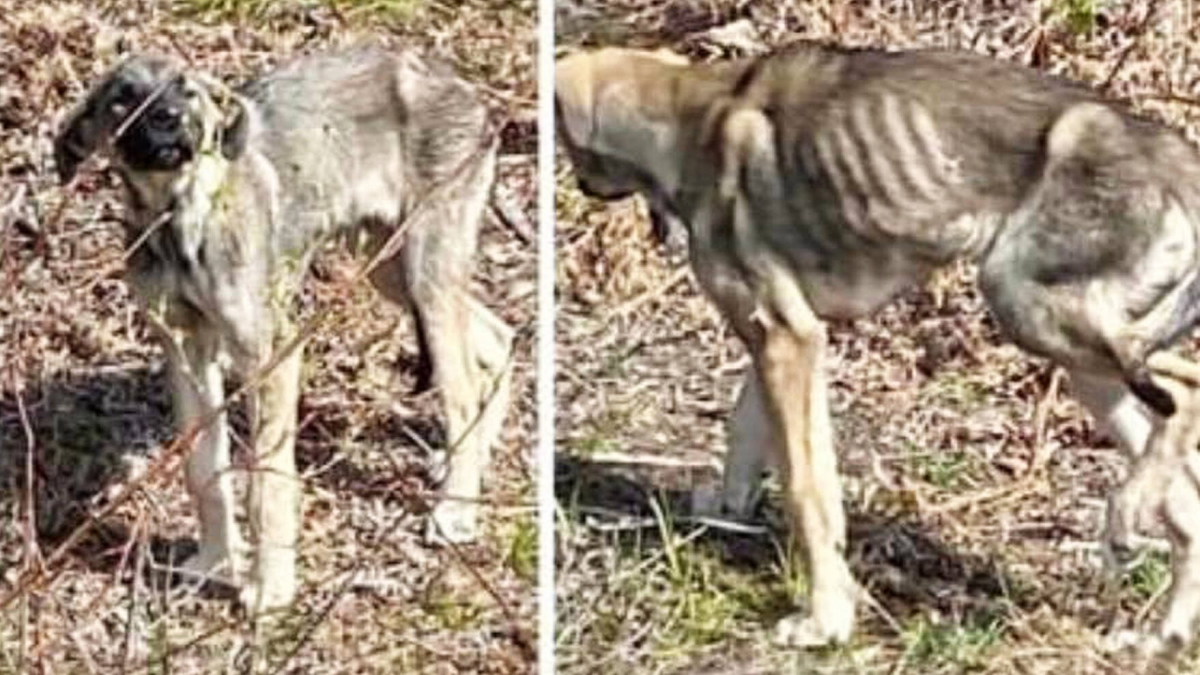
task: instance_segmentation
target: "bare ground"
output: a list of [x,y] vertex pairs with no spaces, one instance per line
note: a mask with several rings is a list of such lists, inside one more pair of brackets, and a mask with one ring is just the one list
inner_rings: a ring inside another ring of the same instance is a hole
[[216,0],[91,3],[0,1],[0,673],[219,672],[338,673],[531,673],[533,666],[536,547],[533,489],[532,337],[534,262],[532,242],[493,218],[486,224],[477,289],[519,333],[513,410],[486,482],[486,534],[478,544],[454,549],[428,548],[421,538],[423,518],[435,487],[427,473],[427,447],[443,443],[436,392],[412,397],[414,341],[402,314],[367,289],[346,284],[359,263],[335,249],[323,257],[303,293],[301,315],[319,326],[307,350],[298,457],[305,484],[300,601],[292,614],[270,625],[249,623],[221,590],[169,587],[156,569],[194,548],[194,525],[178,471],[158,471],[172,435],[161,360],[120,277],[123,254],[116,181],[93,165],[67,190],[55,186],[49,141],[63,113],[122,52],[143,48],[177,54],[230,81],[237,81],[290,54],[366,39],[419,46],[454,63],[463,74],[486,85],[497,121],[511,115],[501,173],[509,203],[533,218],[534,3],[521,0],[468,0],[453,6],[429,0],[328,0],[304,3]]
[[[767,634],[805,582],[788,555],[778,500],[773,497],[750,531],[739,532],[688,519],[688,492],[717,485],[726,418],[747,360],[744,351],[699,293],[680,256],[654,245],[641,204],[603,205],[581,198],[563,161],[558,177],[557,640],[561,673],[1113,673],[1124,665],[1099,649],[1105,634],[1151,622],[1170,574],[1164,557],[1151,554],[1129,574],[1115,579],[1101,567],[1097,545],[1104,496],[1125,470],[1117,451],[1073,400],[1062,374],[1003,343],[984,311],[968,264],[947,270],[871,318],[832,326],[832,403],[850,521],[849,557],[855,574],[878,604],[860,608],[858,634],[849,646],[817,653],[782,651],[770,646]],[[743,54],[798,38],[833,40],[847,45],[959,47],[1090,81],[1195,135],[1200,71],[1189,57],[1198,24],[1189,2],[960,2],[819,0],[805,3],[618,0],[604,3],[559,2],[559,52],[581,45],[621,44],[673,48],[698,59]]]

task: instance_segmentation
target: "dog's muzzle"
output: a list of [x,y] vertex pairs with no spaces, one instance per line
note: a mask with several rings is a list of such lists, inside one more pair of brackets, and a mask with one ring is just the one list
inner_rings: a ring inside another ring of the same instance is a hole
[[160,167],[172,170],[177,168],[190,160],[194,157],[194,149],[185,143],[175,143],[159,148],[156,154],[157,163]]

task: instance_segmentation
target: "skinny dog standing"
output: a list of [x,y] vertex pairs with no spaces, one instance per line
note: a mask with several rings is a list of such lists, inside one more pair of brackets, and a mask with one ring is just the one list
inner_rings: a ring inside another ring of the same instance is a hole
[[753,360],[730,424],[721,507],[734,516],[751,510],[768,457],[778,465],[792,526],[804,548],[810,576],[808,611],[785,618],[777,627],[778,641],[799,647],[847,641],[854,627],[857,586],[843,556],[846,528],[826,393],[824,320],[861,316],[956,258],[978,260],[981,288],[1002,328],[1019,345],[1068,369],[1081,400],[1113,431],[1134,463],[1129,480],[1110,499],[1106,543],[1117,557],[1128,557],[1135,535],[1164,526],[1174,548],[1174,579],[1162,624],[1143,644],[1155,653],[1190,641],[1200,602],[1200,467],[1196,455],[1200,366],[1160,351],[1187,332],[1200,316],[1200,156],[1178,133],[1135,116],[1082,86],[972,54],[934,51],[891,53],[800,44],[764,57],[696,65],[672,54],[607,49],[571,55],[557,64],[556,99],[560,137],[584,193],[609,200],[639,192],[648,199],[657,224],[680,220],[688,229],[691,263],[697,279],[750,350]]
[[483,106],[472,88],[443,67],[412,54],[364,49],[299,59],[234,92],[161,56],[134,56],[103,77],[66,122],[54,148],[61,180],[70,181],[80,162],[97,150],[110,154],[126,188],[129,242],[139,244],[129,260],[129,278],[164,346],[180,427],[206,418],[224,402],[223,364],[244,377],[276,358],[280,361],[251,396],[254,456],[247,497],[253,560],[245,573],[245,545],[236,525],[228,432],[224,414],[203,430],[186,463],[186,483],[199,512],[200,548],[185,566],[200,575],[221,575],[242,586],[241,601],[253,613],[280,607],[294,600],[300,488],[293,459],[302,351],[280,352],[297,335],[289,310],[313,255],[328,238],[356,229],[369,254],[378,253],[403,222],[402,246],[373,271],[370,279],[384,296],[409,308],[415,320],[422,354],[417,386],[437,385],[444,403],[450,457],[443,493],[431,515],[430,535],[461,542],[474,536],[481,477],[508,408],[511,329],[471,296],[468,287],[480,222],[493,183],[495,144]]

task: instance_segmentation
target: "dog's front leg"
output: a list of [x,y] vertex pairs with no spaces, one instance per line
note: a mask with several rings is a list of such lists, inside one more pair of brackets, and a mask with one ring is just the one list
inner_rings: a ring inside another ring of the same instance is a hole
[[794,529],[802,537],[809,576],[810,613],[785,617],[777,626],[776,641],[787,646],[812,647],[847,641],[853,628],[857,588],[843,555],[846,530],[839,475],[833,447],[823,363],[826,341],[825,327],[809,311],[805,326],[788,325],[760,311],[761,342],[755,350],[767,410],[782,450],[778,460],[782,473],[785,498]]
[[[184,562],[184,569],[194,574],[222,579],[232,584],[239,583],[245,547],[234,518],[233,478],[230,469],[230,451],[226,415],[221,412],[201,431],[186,463],[185,474],[188,491],[197,508],[200,529],[199,552]],[[209,418],[224,401],[223,376],[218,360],[219,340],[215,334],[202,328],[189,332],[164,327],[167,336],[164,341],[177,425],[182,431]]]
[[248,514],[255,552],[250,578],[241,595],[242,605],[254,614],[284,607],[294,600],[296,592],[296,551],[300,503],[300,487],[296,473],[294,452],[303,348],[297,346],[278,363],[264,379],[251,399],[252,406],[254,458],[249,475]]

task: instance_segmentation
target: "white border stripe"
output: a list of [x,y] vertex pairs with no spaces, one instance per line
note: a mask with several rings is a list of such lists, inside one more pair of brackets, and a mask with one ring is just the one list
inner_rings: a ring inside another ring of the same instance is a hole
[[554,527],[555,523],[554,476],[554,354],[554,282],[555,278],[554,251],[554,193],[555,189],[553,84],[554,78],[554,0],[538,0],[538,52],[537,56],[538,94],[538,121],[537,270],[537,351],[536,360],[537,446],[535,457],[537,469],[538,535],[538,675],[555,675],[555,606]]

